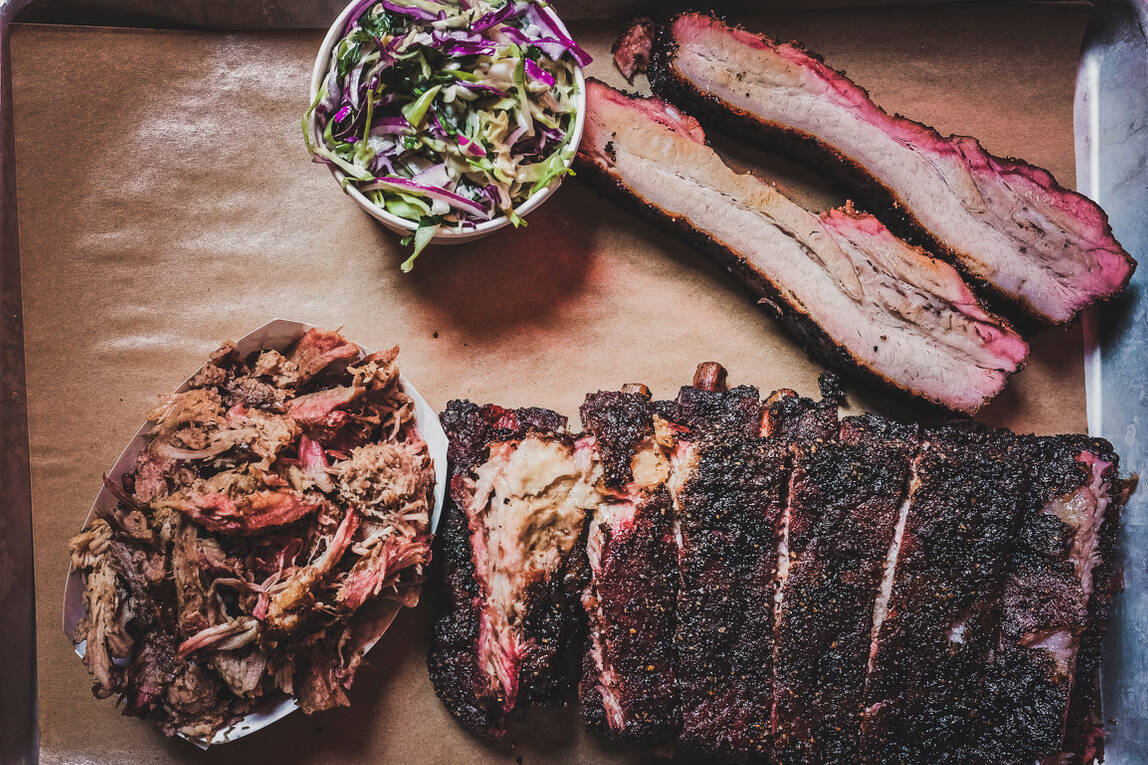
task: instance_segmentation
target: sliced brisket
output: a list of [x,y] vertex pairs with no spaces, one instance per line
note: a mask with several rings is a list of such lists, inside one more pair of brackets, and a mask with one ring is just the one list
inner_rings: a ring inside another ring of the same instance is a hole
[[674,17],[654,43],[649,74],[656,93],[704,118],[732,127],[758,144],[767,140],[792,153],[807,154],[845,178],[871,209],[888,211],[885,221],[897,231],[957,264],[964,272],[1035,317],[1055,324],[1069,321],[1085,306],[1119,292],[1127,284],[1136,263],[1114,238],[1103,210],[1085,197],[1061,187],[1047,171],[1019,161],[989,155],[974,138],[941,135],[934,129],[880,109],[863,89],[793,43],[783,43],[730,26],[707,14],[688,12]]
[[723,264],[763,302],[774,307],[788,327],[828,364],[846,371],[862,370],[903,391],[956,410],[973,412],[998,393],[1027,356],[1027,344],[1001,319],[985,311],[953,267],[896,238],[874,218],[844,207],[816,216],[753,175],[736,173],[708,146],[697,122],[661,100],[631,97],[592,79],[587,86],[588,111],[585,134],[576,159],[581,174],[659,223],[675,229]]

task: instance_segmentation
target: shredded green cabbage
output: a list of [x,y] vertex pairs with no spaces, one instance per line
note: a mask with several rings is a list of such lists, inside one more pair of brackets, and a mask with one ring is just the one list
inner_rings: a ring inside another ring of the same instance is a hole
[[556,26],[550,7],[541,0],[494,1],[480,0],[381,0],[364,4],[333,51],[325,83],[303,118],[307,148],[318,160],[335,165],[380,208],[417,225],[414,233],[404,241],[414,248],[402,270],[408,270],[435,233],[444,228],[462,231],[499,215],[507,215],[515,226],[524,225],[515,208],[568,173],[574,149],[569,140],[576,116],[576,69],[590,58]]

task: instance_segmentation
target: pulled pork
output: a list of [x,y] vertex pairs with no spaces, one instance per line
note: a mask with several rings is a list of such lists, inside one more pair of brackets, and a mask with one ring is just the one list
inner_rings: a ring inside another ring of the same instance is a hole
[[264,350],[242,358],[231,343],[221,348],[181,392],[169,396],[149,414],[149,442],[123,481],[106,483],[119,504],[95,518],[71,543],[72,566],[84,575],[86,614],[72,639],[86,643],[85,657],[96,697],[120,696],[126,713],[154,720],[168,734],[208,737],[251,711],[260,698],[281,692],[295,695],[307,713],[344,704],[362,655],[390,622],[379,616],[416,603],[429,555],[434,473],[427,447],[414,426],[413,403],[398,385],[397,348],[369,355],[337,333],[311,329],[288,351]]

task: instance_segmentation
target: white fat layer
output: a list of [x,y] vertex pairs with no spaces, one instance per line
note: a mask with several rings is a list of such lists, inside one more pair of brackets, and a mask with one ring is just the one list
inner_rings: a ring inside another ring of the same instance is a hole
[[670,462],[665,452],[657,443],[656,438],[652,436],[639,444],[631,460],[632,483],[638,489],[655,487],[663,484],[668,480],[670,472]]
[[1036,650],[1048,651],[1053,657],[1057,671],[1062,677],[1070,677],[1075,665],[1075,660],[1079,646],[1079,636],[1068,630],[1047,630],[1049,631],[1027,633],[1021,640],[1023,646]]
[[[791,516],[791,500],[793,496],[793,482],[795,478],[795,471],[791,471],[786,503],[780,521],[777,552],[777,579],[774,596],[774,627],[775,633],[781,622],[781,613],[784,602],[785,588],[791,565],[791,559],[789,549],[789,536]],[[777,641],[774,640],[774,666],[777,666]]]
[[898,516],[890,546],[886,557],[881,585],[874,606],[866,684],[875,667],[881,628],[886,617],[895,578],[895,573],[904,532],[913,499],[920,485],[920,481],[917,473],[922,453],[929,448],[928,442],[923,442],[911,464],[911,475],[908,492],[898,511]]
[[679,560],[680,561],[684,543],[681,530],[680,518],[682,510],[681,499],[681,494],[690,476],[696,467],[698,457],[695,444],[688,442],[679,442],[670,456],[671,470],[669,478],[666,485],[671,497],[672,517],[672,529]]
[[724,164],[713,150],[653,122],[634,109],[602,97],[588,114],[586,141],[605,168],[637,195],[672,215],[684,217],[701,232],[747,259],[748,263],[864,365],[888,377],[895,384],[969,411],[1000,390],[1020,359],[1004,357],[1023,352],[1023,344],[1014,338],[1000,340],[1001,330],[980,320],[985,318],[954,269],[929,259],[885,230],[871,231],[862,226],[849,227],[849,239],[754,175],[739,174]]
[[506,706],[512,707],[517,693],[518,679],[516,675],[522,650],[521,624],[527,604],[525,593],[529,586],[552,575],[577,543],[588,511],[599,504],[597,463],[577,454],[558,440],[529,436],[517,444],[492,445],[490,459],[476,470],[476,492],[469,508],[479,577],[484,585],[484,600],[480,623],[479,662],[494,684],[502,689]]
[[[780,642],[776,637],[781,624],[782,610],[784,606],[785,589],[791,564],[789,548],[789,537],[791,514],[791,502],[793,495],[793,483],[795,476],[795,471],[791,471],[787,498],[780,522],[780,527],[778,533],[777,556],[777,569],[774,596],[774,616],[773,631],[772,664],[776,681],[776,674],[779,663],[779,646]],[[775,694],[771,718],[776,719],[777,711],[777,698]]]
[[968,618],[963,618],[951,626],[947,635],[949,641],[958,645],[965,643],[965,635],[968,625]]
[[[972,272],[1050,313],[1056,321],[1069,318],[1081,302],[1089,299],[1077,285],[1091,283],[1090,273],[1102,270],[1091,244],[1077,232],[1080,224],[1070,215],[1042,199],[1037,189],[1010,183],[1008,174],[987,171],[973,174],[961,154],[937,151],[891,133],[881,124],[839,97],[819,76],[769,50],[729,44],[720,30],[706,30],[679,47],[675,63],[684,75],[725,102],[763,118],[813,136],[858,162],[884,185],[896,191],[901,201],[935,237],[956,251]],[[956,139],[958,149],[976,151],[971,139]]]
[[1110,463],[1097,460],[1091,464],[1091,475],[1089,484],[1078,489],[1070,495],[1053,501],[1043,511],[1057,517],[1075,530],[1070,555],[1084,594],[1089,597],[1092,592],[1092,577],[1095,566],[1100,562],[1099,532],[1110,503],[1110,486],[1103,478],[1103,473]]

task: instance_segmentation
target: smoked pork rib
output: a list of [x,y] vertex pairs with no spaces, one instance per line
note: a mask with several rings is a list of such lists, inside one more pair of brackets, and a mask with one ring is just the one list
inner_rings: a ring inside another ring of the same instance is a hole
[[1095,576],[1102,566],[1112,564],[1111,547],[1101,536],[1107,518],[1119,514],[1119,490],[1116,456],[1107,442],[1076,436],[1055,436],[1032,439],[1025,451],[1031,481],[1017,534],[1017,545],[1005,578],[1000,643],[986,675],[985,705],[992,725],[978,741],[983,759],[1003,763],[1026,765],[1063,751],[1071,692],[1074,687],[1081,639],[1090,626],[1089,603],[1094,596],[1107,597],[1108,581],[1096,586]]
[[789,564],[781,588],[775,647],[774,702],[772,716],[775,760],[779,763],[857,762],[862,704],[872,633],[873,613],[894,532],[909,483],[909,464],[917,445],[917,428],[866,415],[844,420],[839,437],[828,440],[800,440],[792,446],[792,472],[789,485],[786,547]]
[[[1115,473],[1116,460],[1109,444],[1102,441],[1094,454],[1103,461],[1112,457],[1113,466],[1109,491],[1112,495],[1099,532],[1095,554],[1100,557],[1092,572],[1092,589],[1087,612],[1087,627],[1080,638],[1072,692],[1069,705],[1063,750],[1079,762],[1088,763],[1103,758],[1105,733],[1100,700],[1099,676],[1103,650],[1103,640],[1108,624],[1114,596],[1123,590],[1123,572],[1116,550],[1123,507],[1136,479],[1121,480]],[[1109,478],[1109,468],[1104,470],[1105,479]]]
[[591,519],[587,540],[591,579],[583,600],[590,628],[579,695],[584,719],[592,730],[630,741],[649,743],[669,743],[680,728],[675,684],[674,611],[677,592],[677,549],[673,534],[670,496],[665,484],[671,467],[665,450],[672,443],[667,423],[655,414],[648,390],[639,393],[636,386],[621,392],[601,392],[588,396],[580,411],[582,421],[594,440],[603,469],[603,498]]
[[1017,515],[1024,501],[1024,462],[1015,459],[1018,439],[1007,431],[992,431],[969,423],[928,430],[912,465],[908,512],[893,571],[891,593],[880,619],[867,680],[861,742],[862,760],[868,763],[962,763],[978,761],[972,752],[990,724],[984,704],[984,678],[1000,619],[1004,575],[1008,568]]
[[[680,416],[696,410],[697,401],[738,400],[747,416],[739,422],[693,419],[677,441],[671,485],[680,544],[676,634],[678,695],[683,720],[678,741],[689,748],[724,757],[767,757],[770,750],[769,708],[772,695],[772,641],[774,586],[777,564],[775,529],[783,503],[785,450],[775,442],[759,436],[760,404],[754,418],[746,388],[727,393],[719,389],[702,391],[703,396],[684,389],[675,405]],[[703,370],[699,370],[698,382],[705,383]]]
[[707,144],[699,124],[663,101],[629,96],[592,79],[588,82],[586,131],[577,156],[580,176],[613,193],[658,223],[672,227],[724,265],[763,302],[774,307],[789,328],[824,362],[843,371],[863,371],[903,391],[956,410],[973,412],[998,393],[1027,356],[1028,346],[1003,319],[986,312],[953,267],[896,238],[876,219],[847,208],[831,210],[819,216],[794,203],[769,183],[729,168]]
[[441,417],[449,442],[450,486],[436,543],[446,590],[444,608],[434,626],[428,658],[431,679],[441,700],[469,730],[495,739],[504,735],[507,714],[532,704],[554,704],[563,699],[572,675],[568,659],[580,644],[583,630],[580,600],[584,579],[584,529],[587,512],[597,504],[593,460],[565,429],[566,418],[546,409],[505,409],[452,400]]
[[1017,160],[991,156],[972,137],[943,136],[932,128],[880,109],[860,86],[793,43],[782,44],[721,22],[708,14],[689,12],[674,17],[654,42],[649,73],[654,92],[710,121],[730,127],[760,146],[764,141],[815,159],[845,178],[870,209],[889,212],[885,220],[896,232],[951,260],[970,276],[1039,319],[1055,324],[1069,321],[1090,303],[1117,294],[1127,284],[1136,263],[1114,238],[1104,212],[1086,197],[1060,187],[1047,171]]

